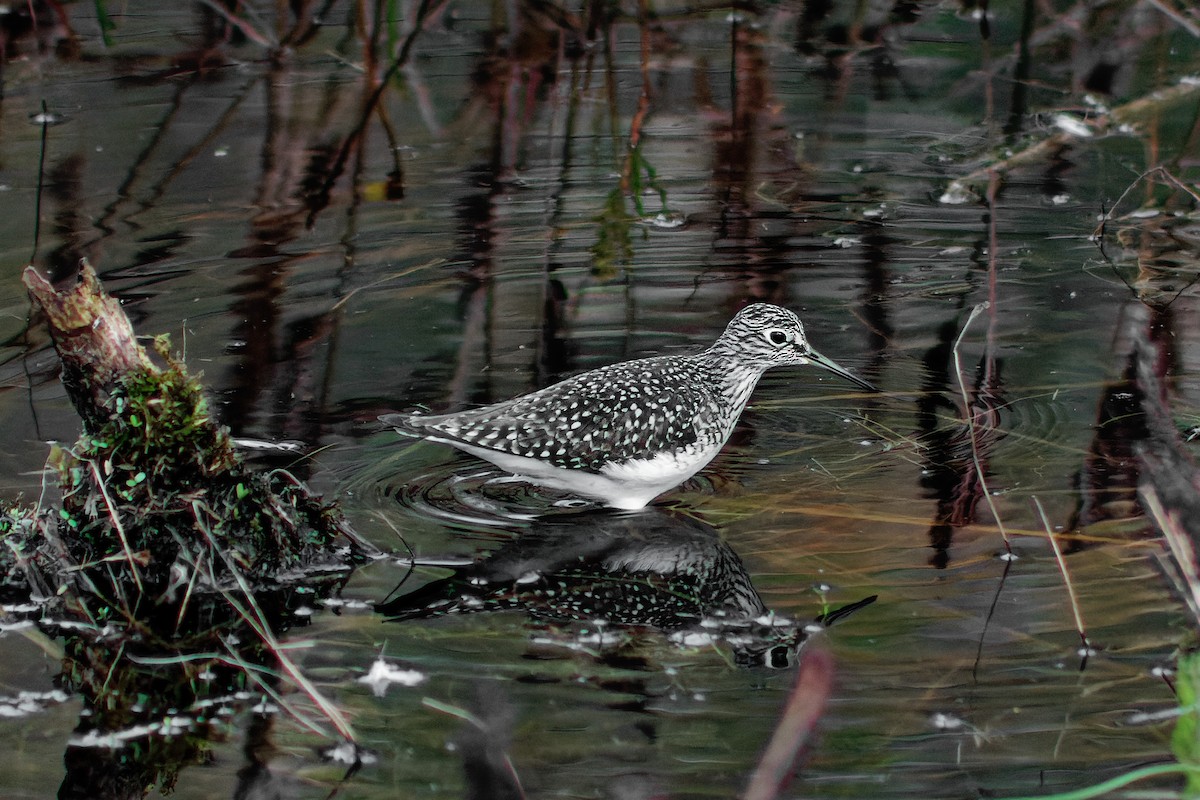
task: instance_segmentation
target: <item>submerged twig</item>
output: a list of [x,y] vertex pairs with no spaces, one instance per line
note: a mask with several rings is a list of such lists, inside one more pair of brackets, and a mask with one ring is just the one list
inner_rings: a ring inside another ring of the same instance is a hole
[[30,258],[30,263],[36,258],[40,242],[41,213],[43,194],[45,163],[47,147],[48,131],[50,120],[47,104],[44,99],[41,103],[40,121],[41,125],[38,170],[37,174],[38,178],[35,195],[34,217],[32,237],[33,241],[32,252]]
[[1013,559],[1006,559],[1003,569],[990,605],[984,619],[984,623],[980,634],[972,669],[972,679],[977,680],[983,656],[983,651],[987,633],[991,623],[995,616],[1001,594],[1006,584],[1008,575],[1013,563]]
[[1079,602],[1060,546],[1050,524],[1040,500],[1035,496],[1031,496],[1031,500],[1034,505],[1043,524],[1050,544],[1054,552],[1067,592],[1077,631],[1081,640],[1081,646],[1080,653],[1081,657],[1080,670],[1084,669],[1092,651],[1092,647],[1087,636]]
[[1115,218],[1117,209],[1128,195],[1132,191],[1145,180],[1153,175],[1157,175],[1175,188],[1191,196],[1200,205],[1200,193],[1184,183],[1163,166],[1159,165],[1145,171],[1130,183],[1107,211],[1101,217],[1091,236],[1092,241],[1099,241],[1104,237],[1107,224]]

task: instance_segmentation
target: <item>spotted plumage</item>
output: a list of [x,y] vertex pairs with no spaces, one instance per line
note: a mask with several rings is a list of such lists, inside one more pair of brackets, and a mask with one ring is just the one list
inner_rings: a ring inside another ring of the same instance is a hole
[[399,431],[455,446],[535,483],[580,494],[617,508],[638,509],[703,468],[723,447],[763,372],[774,366],[814,363],[872,391],[873,387],[813,350],[806,340],[801,320],[791,311],[768,304],[754,304],[738,313],[715,343],[702,353],[653,357],[610,365],[577,375],[539,391],[477,409],[442,415],[389,414],[379,418]]

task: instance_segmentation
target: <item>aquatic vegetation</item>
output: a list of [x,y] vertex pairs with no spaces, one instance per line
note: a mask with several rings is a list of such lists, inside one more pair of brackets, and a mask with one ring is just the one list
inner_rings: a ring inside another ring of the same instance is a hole
[[[84,432],[76,446],[63,454],[58,466],[63,492],[62,520],[71,533],[68,549],[80,563],[102,562],[124,554],[149,553],[141,569],[137,557],[128,562],[131,574],[155,587],[168,588],[173,570],[190,574],[195,566],[210,562],[211,577],[219,579],[235,567],[257,584],[306,565],[332,544],[345,525],[334,506],[322,502],[286,471],[257,472],[247,469],[225,430],[213,422],[202,388],[169,353],[166,339],[158,339],[158,351],[167,366],[135,373],[119,384],[108,400],[112,416],[94,432]],[[215,560],[192,549],[197,546],[217,554]]]
[[[132,340],[120,308],[107,301],[90,267],[85,264],[76,288],[64,303],[35,273],[26,273],[31,290],[48,312],[70,380],[67,387],[84,418],[84,431],[74,447],[57,449],[51,461],[58,474],[62,497],[55,526],[33,526],[50,539],[57,558],[34,558],[25,568],[39,571],[57,595],[69,587],[93,619],[136,618],[136,609],[120,602],[134,587],[143,601],[178,604],[181,615],[192,595],[218,591],[241,584],[252,589],[275,588],[315,567],[347,568],[345,557],[360,544],[335,506],[321,500],[286,470],[256,471],[247,467],[226,430],[214,421],[202,387],[171,354],[167,337],[154,340],[158,364]],[[102,343],[88,351],[76,335],[80,330],[99,330]],[[106,350],[134,347],[136,352]]]
[[[264,695],[289,708],[277,690],[282,676],[310,696],[341,738],[353,740],[348,724],[316,691],[279,647],[277,636],[301,619],[299,609],[336,590],[366,551],[339,511],[285,470],[255,471],[240,457],[227,430],[214,420],[202,386],[171,353],[167,337],[156,338],[153,357],[141,349],[120,306],[104,293],[86,261],[74,286],[59,293],[31,269],[26,276],[29,289],[45,312],[64,365],[64,379],[85,427],[74,446],[54,448],[48,473],[58,476],[61,505],[6,503],[0,510],[5,595],[20,595],[23,582],[40,625],[66,636],[60,685],[83,696],[89,705],[67,754],[68,773],[60,796],[120,796],[150,784],[169,791],[181,766],[202,761],[215,725],[253,697]],[[118,756],[130,746],[140,751],[137,760]]]

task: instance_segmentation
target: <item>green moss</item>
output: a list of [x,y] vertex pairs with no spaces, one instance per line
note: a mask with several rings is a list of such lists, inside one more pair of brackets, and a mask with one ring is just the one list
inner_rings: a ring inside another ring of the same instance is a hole
[[1181,656],[1178,665],[1176,686],[1177,700],[1181,711],[1172,735],[1171,748],[1178,761],[1188,767],[1185,797],[1200,797],[1200,750],[1200,709],[1196,706],[1200,695],[1200,653],[1190,653]]
[[[74,559],[97,574],[90,577],[106,585],[131,578],[158,593],[199,567],[219,583],[235,568],[255,582],[269,581],[281,571],[301,566],[329,547],[343,524],[337,509],[312,496],[303,484],[284,471],[253,472],[244,465],[227,432],[213,421],[209,404],[199,382],[188,375],[183,365],[169,356],[162,338],[157,346],[166,366],[140,370],[128,375],[116,386],[107,401],[108,418],[97,429],[83,434],[68,457],[58,461],[64,499],[59,534]],[[115,587],[113,596],[124,594]]]

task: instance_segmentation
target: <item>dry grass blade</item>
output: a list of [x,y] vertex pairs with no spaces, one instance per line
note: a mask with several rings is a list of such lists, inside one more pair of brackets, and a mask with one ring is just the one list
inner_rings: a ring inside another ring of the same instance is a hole
[[101,493],[112,524],[119,537],[122,547],[129,565],[129,569],[139,593],[144,593],[144,589],[134,553],[131,548],[118,512],[107,489],[105,481],[99,470],[98,465],[93,461],[89,465],[95,481],[95,485]]
[[370,289],[411,275],[418,272],[429,270],[434,267],[441,266],[447,263],[447,259],[439,257],[403,270],[392,273],[370,283],[353,289],[331,306],[331,310],[338,310],[350,301],[361,291]]
[[1077,630],[1081,639],[1081,648],[1080,652],[1082,659],[1080,666],[1081,671],[1085,666],[1091,650],[1082,616],[1079,602],[1060,546],[1056,536],[1053,532],[1042,505],[1037,497],[1033,495],[1031,499],[1045,528],[1048,540],[1053,550],[1064,581]]
[[198,501],[193,501],[193,507],[198,530],[206,536],[213,552],[222,558],[229,573],[236,583],[241,595],[246,601],[245,605],[231,592],[222,587],[220,592],[224,598],[261,640],[263,644],[278,661],[282,671],[294,684],[307,694],[314,704],[330,722],[341,736],[348,741],[355,741],[355,736],[349,722],[338,707],[326,698],[286,653],[254,597],[253,591],[236,563],[220,549],[212,538],[202,520],[202,510]]

